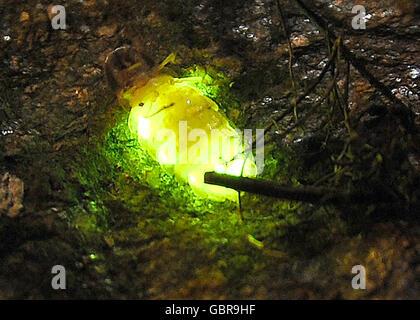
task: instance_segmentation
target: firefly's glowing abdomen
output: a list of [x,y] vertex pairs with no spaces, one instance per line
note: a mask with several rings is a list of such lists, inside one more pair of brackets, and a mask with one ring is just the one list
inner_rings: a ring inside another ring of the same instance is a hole
[[129,123],[130,130],[136,134],[141,144],[146,147],[150,155],[161,164],[171,168],[176,176],[189,183],[196,194],[216,200],[236,199],[236,191],[218,186],[204,184],[204,173],[208,171],[238,175],[256,175],[256,168],[252,155],[245,156],[241,134],[232,127],[225,116],[219,112],[217,104],[212,100],[201,94],[199,90],[191,86],[189,78],[178,79],[167,75],[158,75],[140,87],[135,86],[124,93],[123,97],[129,101],[131,108]]

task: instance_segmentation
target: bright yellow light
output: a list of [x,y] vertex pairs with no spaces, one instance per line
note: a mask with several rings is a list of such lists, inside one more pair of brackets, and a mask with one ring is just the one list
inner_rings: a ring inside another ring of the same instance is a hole
[[194,176],[195,175],[191,174],[189,176],[189,182],[193,184],[194,184],[198,181],[197,180]]
[[151,128],[149,119],[146,119],[141,116],[139,116],[138,121],[138,131],[142,138],[149,139],[150,137],[150,128]]
[[[143,85],[129,89],[123,96],[132,106],[129,119],[129,128],[138,138],[152,157],[180,179],[189,183],[196,195],[220,201],[227,199],[237,200],[237,191],[219,186],[204,184],[204,172],[212,171],[223,173],[248,176],[256,174],[256,167],[252,155],[247,160],[239,155],[246,148],[239,144],[240,139],[231,139],[239,136],[226,117],[218,111],[218,106],[213,100],[201,94],[199,90],[193,87],[188,79],[176,79],[168,75],[158,75]],[[196,140],[189,137],[198,137],[192,130],[200,130],[200,139]],[[216,135],[212,137],[215,130],[221,134],[221,139]],[[202,154],[210,156],[202,158],[207,161],[201,161]],[[220,142],[214,149],[212,144],[216,142]],[[158,139],[158,137],[166,137],[166,139]],[[163,153],[163,145],[167,146]]]
[[214,169],[215,172],[220,173],[224,173],[226,168],[225,166],[221,164],[217,164]]
[[159,154],[158,162],[165,164],[168,163],[168,158],[165,152],[161,151]]
[[243,159],[235,159],[228,167],[226,171],[226,173],[231,175],[240,176],[244,165],[245,160]]

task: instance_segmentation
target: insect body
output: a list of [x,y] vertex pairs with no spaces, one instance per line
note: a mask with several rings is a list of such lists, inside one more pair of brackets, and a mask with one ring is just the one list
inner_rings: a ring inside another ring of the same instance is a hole
[[195,193],[201,196],[208,197],[214,200],[236,199],[236,191],[218,186],[204,184],[204,172],[213,171],[235,175],[255,175],[257,170],[251,153],[246,154],[243,150],[248,149],[240,132],[233,127],[225,116],[219,112],[217,104],[212,100],[204,95],[192,84],[198,78],[175,78],[160,71],[164,65],[173,59],[172,54],[159,66],[152,71],[139,77],[129,89],[121,92],[120,96],[131,108],[128,125],[131,131],[137,136],[139,141],[147,150],[151,156],[182,180],[189,183]]

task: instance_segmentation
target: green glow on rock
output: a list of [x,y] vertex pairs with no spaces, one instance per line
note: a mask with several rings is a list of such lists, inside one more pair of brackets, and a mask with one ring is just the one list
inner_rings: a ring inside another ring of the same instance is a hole
[[[179,178],[189,184],[197,195],[215,200],[222,200],[227,199],[236,200],[237,195],[236,191],[222,187],[204,184],[204,172],[213,171],[235,175],[254,176],[257,172],[252,153],[245,155],[244,150],[249,148],[247,144],[244,148],[242,133],[236,130],[225,116],[219,112],[219,107],[210,97],[217,97],[220,85],[201,68],[194,68],[187,72],[187,78],[176,78],[163,74],[157,75],[141,85],[134,86],[122,94],[122,98],[126,100],[131,108],[128,124],[130,130],[136,137],[142,147],[169,172],[173,173]],[[220,81],[226,81],[224,77],[218,76]]]
[[220,92],[220,86],[217,84],[229,81],[223,76],[219,74],[216,75],[218,79],[213,78],[202,68],[196,66],[196,67],[189,69],[181,79],[184,81],[187,80],[190,85],[198,89],[202,95],[212,98],[216,98]]

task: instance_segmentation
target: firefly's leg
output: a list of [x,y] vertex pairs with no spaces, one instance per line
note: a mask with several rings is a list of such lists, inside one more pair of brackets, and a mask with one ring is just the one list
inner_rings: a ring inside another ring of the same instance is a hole
[[176,55],[175,53],[171,53],[166,59],[165,57],[165,60],[158,66],[156,71],[159,71],[163,69],[166,65],[170,63],[174,63],[175,61]]

